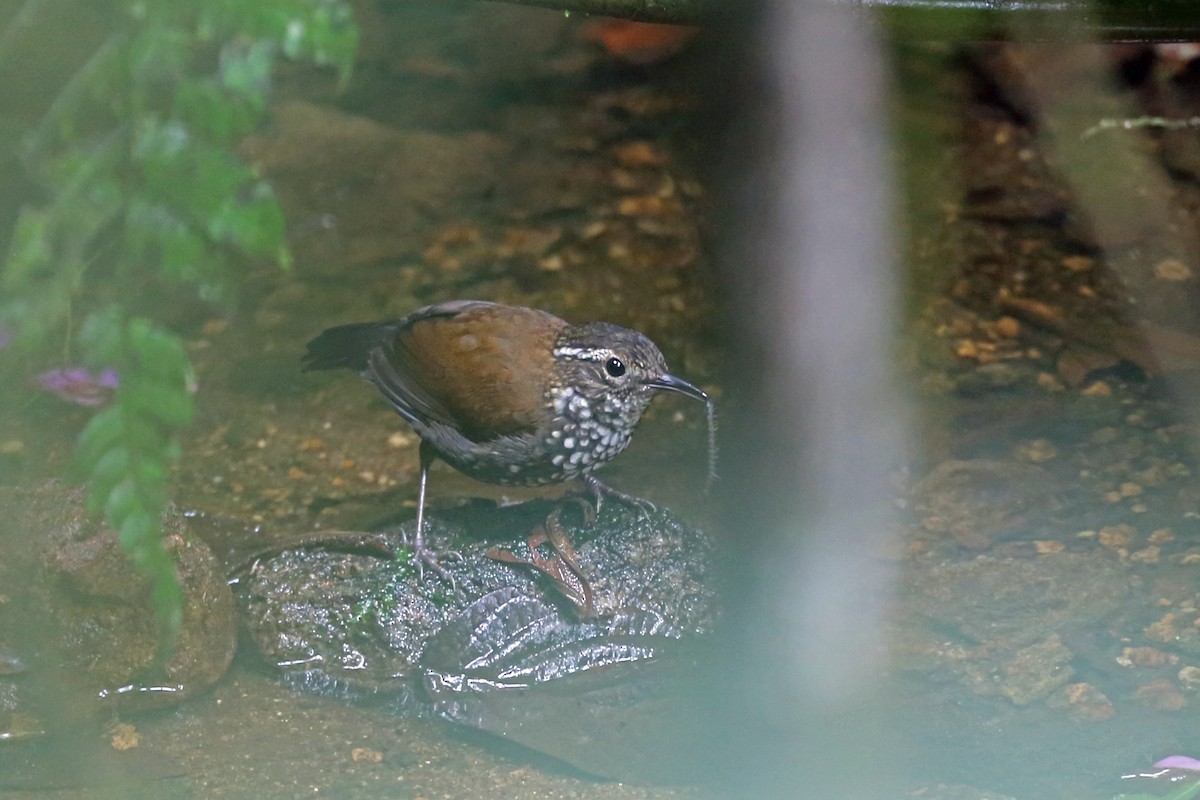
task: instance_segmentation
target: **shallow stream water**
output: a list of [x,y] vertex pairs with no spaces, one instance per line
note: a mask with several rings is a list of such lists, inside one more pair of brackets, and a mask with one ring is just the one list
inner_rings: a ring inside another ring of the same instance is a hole
[[[884,623],[879,718],[898,793],[921,798],[1108,798],[1121,791],[1168,792],[1164,783],[1134,788],[1120,778],[1177,751],[1200,756],[1194,713],[1200,698],[1200,502],[1189,378],[1200,364],[1195,299],[1200,290],[1194,131],[1098,142],[1078,137],[1103,117],[1195,114],[1195,81],[1166,55],[1086,49],[994,49],[898,43],[887,45],[907,305],[894,359],[913,400],[915,452],[892,472],[898,533],[859,557],[899,575]],[[739,280],[734,265],[716,266],[712,138],[706,37],[634,57],[600,47],[595,23],[548,11],[486,3],[362,2],[355,4],[363,45],[348,87],[322,71],[294,66],[279,76],[269,125],[246,141],[242,154],[275,184],[288,217],[295,270],[257,269],[236,313],[190,304],[177,321],[197,370],[199,419],[186,436],[174,497],[180,508],[235,519],[249,538],[364,527],[414,506],[418,441],[370,387],[350,375],[301,374],[303,343],[329,325],[394,317],[425,304],[464,296],[544,308],[572,320],[602,319],[642,330],[662,348],[672,371],[716,395],[720,414],[736,419],[743,364],[730,365],[725,281]],[[511,797],[660,798],[704,796],[703,786],[649,786],[598,780],[536,753],[444,722],[291,688],[243,648],[218,685],[174,708],[113,719],[102,739],[34,742],[32,778],[0,797]],[[659,503],[729,545],[722,490],[707,496],[704,409],[681,398],[656,399],[628,451],[602,473],[609,482]],[[62,471],[87,412],[14,381],[0,390],[0,483],[26,485]],[[483,486],[438,466],[430,479],[434,508],[475,496],[509,501],[542,494]],[[1118,171],[1118,195],[1142,198],[1138,212],[1097,208],[1074,155]],[[85,753],[97,761],[80,786],[58,786],[55,765]],[[24,631],[0,631],[0,667],[20,657]],[[1155,170],[1119,173],[1130,149]],[[1047,74],[1047,50],[1071,65]],[[725,734],[717,722],[708,736],[718,750]],[[734,564],[738,575],[773,565]],[[137,758],[132,785],[122,758]]]

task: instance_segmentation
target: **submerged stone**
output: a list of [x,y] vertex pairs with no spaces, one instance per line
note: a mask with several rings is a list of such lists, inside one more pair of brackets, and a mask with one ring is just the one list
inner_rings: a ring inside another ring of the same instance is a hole
[[37,487],[0,487],[0,553],[0,587],[0,786],[33,789],[94,786],[112,782],[152,780],[180,772],[174,765],[139,752],[117,756],[100,732],[114,708],[124,711],[171,705],[213,684],[224,674],[237,642],[233,600],[223,570],[204,543],[190,536],[180,515],[166,515],[167,544],[176,557],[184,604],[183,618],[175,649],[165,665],[158,664],[159,632],[150,602],[151,587],[120,549],[116,535],[84,512],[83,491],[52,482]]
[[0,577],[9,601],[0,605],[0,628],[6,631],[4,672],[14,672],[11,665],[19,663],[22,682],[37,683],[46,677],[55,681],[55,692],[79,693],[84,706],[95,706],[105,699],[118,701],[122,709],[156,707],[176,701],[219,680],[231,661],[236,641],[233,599],[222,570],[206,544],[189,535],[181,516],[165,516],[166,546],[174,553],[183,596],[183,617],[173,653],[164,666],[158,667],[159,631],[150,601],[151,582],[139,574],[121,549],[116,535],[101,522],[85,515],[82,490],[50,483],[33,488],[0,488],[0,505],[6,512],[0,527],[0,545],[7,556],[0,564]]

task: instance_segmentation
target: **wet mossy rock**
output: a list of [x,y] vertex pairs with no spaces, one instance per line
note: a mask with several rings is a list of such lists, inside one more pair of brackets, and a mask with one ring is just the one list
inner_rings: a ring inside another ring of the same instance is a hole
[[[264,659],[278,666],[289,683],[314,691],[357,699],[374,698],[405,712],[429,713],[527,745],[594,774],[621,779],[671,780],[687,771],[651,741],[671,730],[687,730],[697,702],[682,691],[694,653],[717,616],[709,538],[664,510],[643,513],[611,501],[604,504],[599,519],[589,523],[572,505],[560,510],[564,531],[574,547],[577,565],[593,596],[593,613],[585,616],[545,572],[494,557],[502,549],[521,560],[533,557],[525,540],[558,506],[540,501],[513,508],[471,508],[429,520],[428,538],[435,548],[456,548],[464,557],[445,562],[461,591],[456,593],[433,575],[419,581],[400,542],[401,528],[382,532],[398,555],[344,551],[333,537],[324,546],[290,549],[256,561],[236,583],[251,638]],[[487,531],[487,539],[472,539],[466,531]]]

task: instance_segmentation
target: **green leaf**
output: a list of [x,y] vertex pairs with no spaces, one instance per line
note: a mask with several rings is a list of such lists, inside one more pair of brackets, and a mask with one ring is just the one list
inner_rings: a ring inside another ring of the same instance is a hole
[[194,413],[194,405],[191,396],[183,385],[171,387],[161,383],[144,383],[139,385],[135,394],[130,394],[128,400],[135,408],[154,416],[165,425],[172,428],[183,428],[191,423]]
[[48,233],[51,218],[47,210],[23,208],[18,218],[12,234],[11,253],[0,285],[7,291],[16,293],[32,288],[34,281],[33,276],[49,264],[52,256]]
[[[154,460],[148,459],[139,460],[134,466],[133,472],[140,490],[147,493],[161,491],[167,483],[167,460],[165,451],[159,451],[162,458]],[[161,507],[165,505],[165,496],[157,504]]]
[[253,172],[224,148],[196,140],[183,123],[176,121],[165,123],[147,118],[138,129],[134,149],[134,166],[138,169],[148,195],[155,198],[188,223],[202,228],[247,185],[254,181]]
[[213,257],[207,250],[205,243],[201,237],[191,230],[181,225],[168,231],[163,231],[158,239],[161,250],[160,261],[164,276],[183,283],[199,283],[202,274],[206,273],[205,266]]
[[[161,453],[167,445],[171,432],[163,427],[160,422],[149,415],[138,413],[137,409],[130,407],[127,400],[123,397],[123,390],[118,388],[117,401],[122,417],[123,431],[122,442],[141,457]],[[130,376],[127,371],[127,378],[136,382],[140,379],[135,375]]]
[[247,254],[261,256],[276,256],[284,246],[285,236],[285,222],[283,214],[269,185],[260,182],[255,185],[251,199],[245,202],[233,197],[209,221],[209,234],[214,240],[229,243]]
[[310,55],[317,63],[334,65],[338,70],[340,79],[344,83],[348,78],[352,68],[359,33],[353,23],[351,11],[344,2],[319,2],[312,3],[312,11],[304,23],[289,26],[283,49],[290,57],[296,58],[302,55]]
[[132,460],[129,450],[120,446],[111,449],[98,460],[90,473],[90,484],[87,504],[90,513],[97,513],[108,505],[108,499],[112,489],[127,478],[131,471]]
[[181,380],[183,376],[190,368],[190,363],[181,340],[177,337],[157,329],[147,319],[134,319],[128,327],[129,347],[137,357],[138,364],[145,373],[163,378]]
[[265,96],[234,95],[213,77],[182,80],[177,89],[172,115],[183,121],[191,130],[199,132],[213,142],[224,145],[231,144],[252,130],[265,109]]
[[128,552],[141,555],[144,559],[146,551],[158,542],[161,528],[157,520],[143,508],[139,506],[119,522],[118,529],[119,540],[123,548]]
[[81,329],[80,340],[84,348],[85,358],[92,364],[101,366],[115,365],[121,357],[123,351],[124,313],[122,309],[114,304],[93,312],[86,317]]
[[125,58],[123,79],[129,81],[134,91],[147,93],[136,106],[144,106],[152,102],[150,92],[159,91],[164,84],[181,79],[188,71],[194,50],[194,45],[187,31],[164,20],[159,23],[142,28],[123,50]]
[[222,85],[234,93],[250,98],[263,99],[269,86],[274,57],[277,46],[275,42],[267,39],[262,39],[248,43],[242,40],[234,40],[226,44],[222,49],[220,57],[220,76]]
[[136,487],[131,480],[126,479],[116,484],[108,493],[105,509],[106,516],[110,519],[117,520],[123,520],[143,507],[142,499],[139,495]]
[[116,446],[123,435],[123,424],[120,408],[110,407],[94,415],[80,434],[75,447],[75,459],[78,466],[86,473],[90,473],[101,458]]

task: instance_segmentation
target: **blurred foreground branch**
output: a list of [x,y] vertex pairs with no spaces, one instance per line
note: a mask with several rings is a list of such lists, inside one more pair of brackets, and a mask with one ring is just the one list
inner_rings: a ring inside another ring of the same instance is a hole
[[[1200,39],[1200,19],[1192,0],[1160,0],[1152,4],[1137,0],[980,0],[966,4],[960,0],[819,0],[826,5],[877,11],[883,30],[911,38],[990,38],[1018,18],[1022,24],[1041,30],[1047,38],[1095,38],[1117,41],[1186,41]],[[696,23],[716,13],[730,14],[736,0],[502,0],[518,4],[659,23]]]
[[701,21],[707,11],[715,7],[713,0],[502,0],[516,4],[536,6],[578,13],[616,17],[647,22],[672,23],[693,23]]

